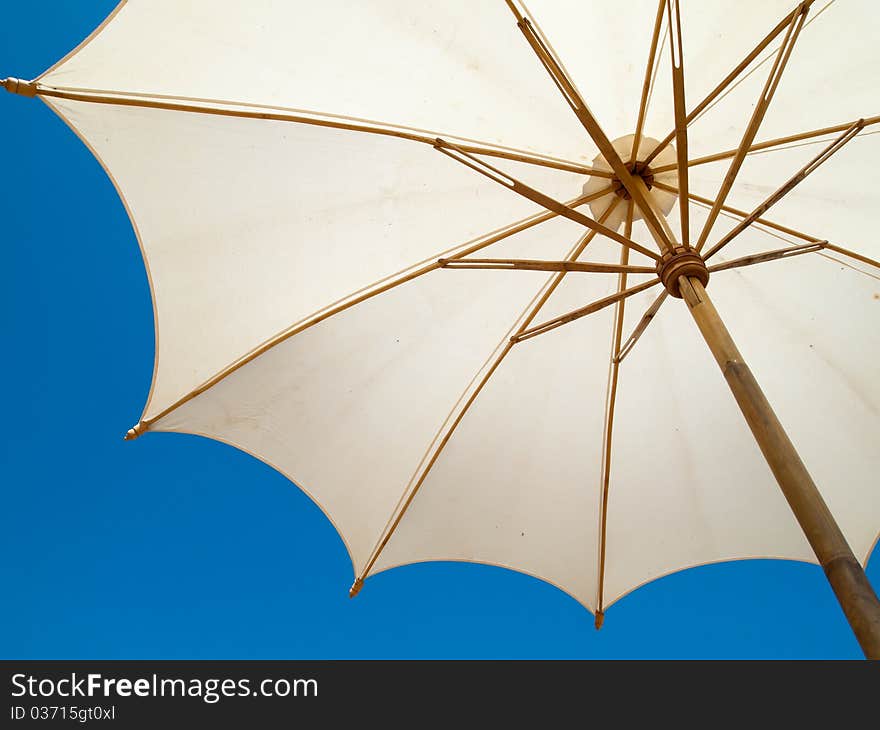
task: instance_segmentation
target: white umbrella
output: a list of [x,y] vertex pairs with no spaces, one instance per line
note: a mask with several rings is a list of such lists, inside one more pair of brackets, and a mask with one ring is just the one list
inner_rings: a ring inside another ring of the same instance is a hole
[[[601,620],[607,607],[645,582],[694,565],[755,556],[820,562],[866,654],[880,657],[880,607],[862,569],[877,536],[880,398],[876,375],[880,248],[870,235],[878,201],[875,89],[877,10],[868,0],[657,3],[568,0],[410,2],[127,0],[74,52],[33,81],[5,79],[6,90],[43,99],[87,144],[115,183],[139,238],[153,294],[157,345],[151,396],[129,439],[151,430],[197,433],[234,445],[278,469],[308,493],[337,527],[353,562],[355,595],[368,576],[403,563],[458,559],[500,565],[539,577],[565,590]],[[799,458],[740,353],[748,355],[801,453]],[[729,398],[711,361],[714,354],[736,399]]]

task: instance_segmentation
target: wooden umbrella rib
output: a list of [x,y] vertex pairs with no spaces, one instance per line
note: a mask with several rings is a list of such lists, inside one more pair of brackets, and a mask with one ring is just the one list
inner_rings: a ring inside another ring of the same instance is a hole
[[592,193],[586,195],[582,195],[573,202],[563,203],[568,207],[575,208],[583,204],[588,203],[601,198],[610,193],[612,193],[619,189],[619,183],[615,182],[608,185]]
[[[880,269],[880,261],[868,257],[848,249],[830,243],[826,243],[825,247],[829,250],[849,257],[861,262]],[[806,238],[805,233],[800,236]],[[791,232],[790,228],[787,232]]]
[[[604,618],[604,583],[607,547],[606,536],[608,496],[609,492],[613,428],[619,373],[619,362],[616,355],[620,347],[625,309],[625,300],[620,300],[616,306],[609,367],[609,375],[603,434],[601,499],[600,504],[600,533],[597,606],[595,617],[595,624],[597,629],[601,628]],[[633,201],[630,199],[628,208],[625,226],[625,234],[631,236],[634,211]],[[618,282],[618,293],[626,290],[627,276],[626,272],[621,272]],[[625,267],[628,263],[628,249],[621,250],[620,266]]]
[[545,333],[576,320],[599,311],[604,308],[654,286],[660,283],[660,278],[655,278],[636,286],[600,299],[590,304],[554,318],[516,335],[510,339],[514,342],[520,342]]
[[[869,117],[860,120],[856,120],[836,125],[777,138],[750,145],[747,155],[777,147],[844,131],[860,121],[862,122],[862,129],[880,123],[880,115]],[[737,154],[738,149],[731,149],[721,152],[689,160],[688,166],[692,167],[732,158]],[[656,174],[676,169],[676,165],[670,164],[651,169]]]
[[[614,179],[613,173],[590,166],[531,155],[523,151],[517,152],[469,143],[461,144],[461,148],[469,152],[511,161],[520,162],[553,169],[609,179]],[[417,140],[426,143],[433,144],[433,139],[426,138]]]
[[[22,89],[33,89],[34,94],[25,94],[108,105],[146,108],[240,118],[299,123],[309,125],[395,137],[434,146],[435,135],[417,130],[342,117],[313,115],[259,105],[253,105],[214,100],[154,95],[135,95],[123,93],[61,88],[25,82],[18,85]],[[462,140],[460,147],[473,153],[582,174],[613,179],[613,173],[573,162],[532,154],[526,151],[497,147],[470,141]]]
[[616,362],[621,363],[632,350],[638,340],[656,316],[661,306],[667,299],[669,292],[664,289],[658,296],[639,321],[627,339],[617,352],[615,358]]
[[[769,209],[783,198],[842,147],[857,135],[864,125],[864,120],[859,120],[799,170],[779,188],[753,210],[750,214],[725,235],[705,254],[704,259],[708,259],[720,250],[746,229]],[[685,190],[680,187],[685,194]]]
[[720,189],[701,232],[695,248],[697,252],[702,250],[723,205],[732,187],[769,106],[805,21],[807,11],[807,7],[802,4],[799,8],[799,12],[792,18],[784,40],[756,105],[739,147],[731,162]]
[[475,157],[449,141],[437,138],[434,145],[437,150],[462,164],[542,206],[543,207],[586,227],[596,231],[621,244],[655,260],[659,260],[659,255],[580,212],[571,208],[531,187],[509,174],[502,171],[486,162]]
[[681,229],[681,242],[685,248],[689,248],[689,200],[687,196],[688,188],[688,138],[684,80],[684,68],[679,0],[668,0],[667,4],[673,85],[678,183],[682,193],[679,198]]
[[556,58],[529,20],[521,15],[512,2],[507,2],[517,19],[517,24],[524,36],[573,111],[596,145],[604,158],[612,168],[616,177],[622,184],[639,207],[649,231],[662,250],[672,245],[655,213],[649,204],[644,193],[636,184],[635,179],[621,159],[618,153]]
[[[801,6],[798,6],[777,24],[739,64],[686,116],[686,124],[690,125],[720,94],[742,74],[761,52],[765,50],[790,24],[795,16],[801,12]],[[648,164],[676,138],[676,129],[673,129],[655,148],[645,159],[643,163]],[[675,169],[675,165],[656,168],[655,172]],[[810,0],[803,4],[809,7],[814,0]]]
[[635,160],[641,140],[646,116],[650,89],[655,64],[657,47],[664,14],[664,10],[667,0],[659,0],[657,8],[643,84],[635,132],[629,160]]
[[[509,336],[494,349],[497,354],[484,365],[484,374],[477,383],[475,376],[468,388],[476,381],[476,385],[456,415],[455,410],[464,397],[460,398],[446,420],[417,468],[415,473],[394,510],[364,568],[357,577],[350,591],[351,596],[355,596],[396,530],[440,455],[464,417],[486,384],[514,345],[513,338]],[[567,271],[561,271],[552,276],[542,292],[537,294],[515,327],[515,334],[525,331],[566,276]],[[578,242],[565,260],[573,261],[577,259],[597,234],[596,230],[589,230]],[[600,221],[607,220],[621,200],[615,196],[600,217]]]

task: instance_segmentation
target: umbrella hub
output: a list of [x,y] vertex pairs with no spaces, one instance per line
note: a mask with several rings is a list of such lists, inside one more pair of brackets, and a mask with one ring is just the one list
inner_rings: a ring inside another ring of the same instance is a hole
[[657,264],[657,273],[667,291],[676,298],[682,298],[679,286],[679,276],[696,277],[705,287],[708,283],[709,277],[709,272],[702,257],[693,249],[680,246],[663,253]]
[[[630,161],[626,166],[631,175],[641,177],[646,186],[649,191],[652,189],[654,181],[654,174],[649,165],[638,161],[634,162]],[[613,180],[617,187],[615,193],[624,200],[628,200],[632,197],[623,185],[621,181],[615,176]]]
[[[633,149],[635,140],[634,135],[626,135],[610,142],[631,174],[641,178],[648,190],[648,194],[657,211],[666,217],[672,210],[677,199],[677,194],[668,190],[677,188],[678,176],[675,169],[666,169],[656,174],[653,169],[675,165],[677,159],[674,146],[670,144],[665,145],[660,153],[654,157],[649,166],[642,161],[661,144],[658,140],[645,136],[640,137],[635,155]],[[602,173],[588,177],[583,187],[583,195],[592,195],[608,188],[610,182],[615,187],[614,193],[599,197],[589,203],[592,215],[596,220],[604,213],[614,194],[625,200],[630,200],[630,195],[613,171],[612,167],[600,153],[592,161],[591,166]],[[623,226],[626,215],[627,205],[618,205],[616,211],[604,222],[607,227],[618,230]],[[641,210],[635,206],[633,220],[642,220]],[[654,183],[661,182],[665,184],[663,190]]]

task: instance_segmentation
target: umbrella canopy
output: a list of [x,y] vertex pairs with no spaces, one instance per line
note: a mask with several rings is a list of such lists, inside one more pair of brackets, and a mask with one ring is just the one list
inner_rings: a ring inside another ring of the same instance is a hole
[[719,373],[690,313],[707,289],[757,375],[857,558],[864,565],[877,538],[880,404],[877,381],[880,244],[869,234],[880,199],[870,180],[879,161],[874,70],[880,53],[871,32],[877,13],[871,2],[658,3],[551,0],[434,3],[127,0],[82,45],[31,83],[7,79],[8,90],[41,97],[87,144],[117,186],[140,242],[153,295],[157,353],[149,400],[130,438],[150,430],[197,433],[238,447],[282,472],[311,496],[337,528],[353,562],[355,594],[366,577],[399,565],[430,560],[474,561],[511,568],[553,583],[597,615],[639,585],[674,571],[705,563],[753,557],[817,560]]

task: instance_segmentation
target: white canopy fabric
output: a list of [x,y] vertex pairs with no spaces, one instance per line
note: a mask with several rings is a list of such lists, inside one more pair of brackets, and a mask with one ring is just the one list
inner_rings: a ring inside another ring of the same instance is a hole
[[[325,2],[194,0],[127,0],[84,45],[36,80],[45,100],[88,145],[115,183],[138,235],[151,284],[156,324],[156,364],[141,429],[201,434],[236,446],[275,467],[308,493],[338,529],[359,577],[411,562],[454,559],[500,565],[548,580],[594,612],[654,578],[698,564],[755,556],[816,561],[682,302],[669,298],[619,367],[609,465],[604,458],[615,322],[621,317],[626,338],[661,291],[661,285],[538,337],[508,344],[525,321],[537,324],[619,291],[619,276],[603,273],[445,269],[436,260],[462,254],[499,259],[563,260],[589,231],[434,150],[435,137],[490,151],[482,159],[558,201],[572,201],[593,190],[605,193],[578,209],[624,233],[628,202],[608,190],[609,178],[588,175],[598,152],[500,0]],[[880,244],[872,233],[880,200],[873,178],[880,162],[877,129],[870,120],[857,136],[766,215],[793,232],[754,223],[709,263],[824,239],[839,247],[713,273],[708,288],[859,559],[866,562],[876,538],[880,506],[880,388],[875,364],[880,360]],[[757,138],[762,141],[855,122],[877,112],[875,70],[880,63],[875,4],[867,0],[815,2]],[[514,5],[541,30],[612,141],[634,134],[658,2],[532,0]],[[710,0],[681,7],[688,106],[700,101],[797,4],[787,0],[738,3]],[[780,35],[689,128],[690,160],[737,148],[782,39]],[[841,133],[837,130],[749,154],[726,204],[749,212]],[[668,42],[663,31],[643,135],[659,141],[675,126]],[[729,158],[690,167],[690,191],[712,203],[730,164]],[[673,170],[651,192],[676,233],[681,225]],[[598,234],[577,260],[618,264],[623,246]],[[704,203],[690,204],[690,239],[697,240],[707,215]],[[726,211],[712,230],[711,245],[740,219]],[[654,251],[646,224],[635,220],[631,239]],[[629,265],[654,266],[648,256],[630,251]],[[649,281],[651,274],[630,274],[627,286]],[[672,146],[654,164],[676,162]],[[845,54],[829,44],[845,32]]]

